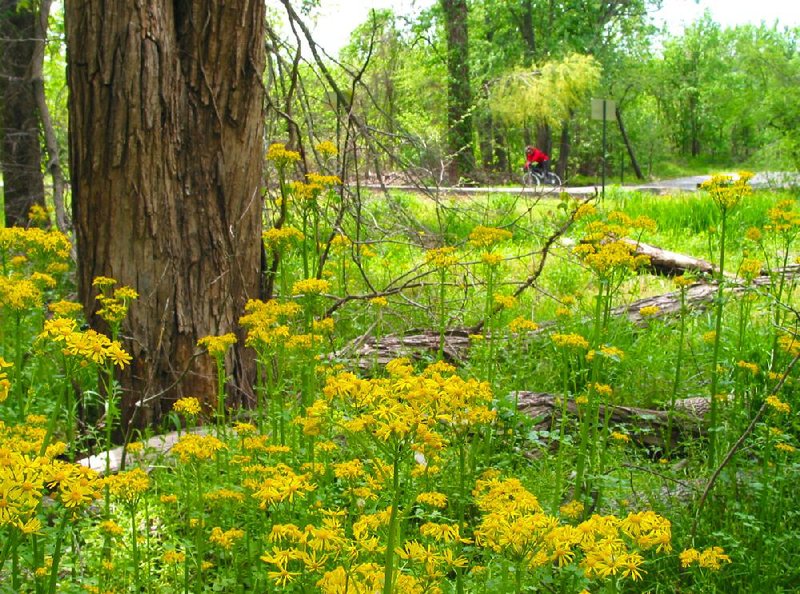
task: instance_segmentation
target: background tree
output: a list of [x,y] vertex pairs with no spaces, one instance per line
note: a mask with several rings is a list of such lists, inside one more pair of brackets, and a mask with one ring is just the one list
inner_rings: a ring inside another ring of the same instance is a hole
[[31,67],[38,42],[42,42],[36,36],[36,14],[29,6],[22,6],[20,0],[0,0],[0,127],[2,131],[0,154],[2,161],[4,208],[6,226],[27,226],[29,209],[36,204],[44,206],[44,183],[41,168],[38,109],[31,78]]
[[448,99],[448,147],[453,159],[448,172],[451,183],[457,183],[461,177],[472,175],[474,167],[472,110],[472,94],[470,74],[468,22],[468,9],[466,0],[439,0],[443,12],[447,43]]
[[[66,5],[70,100],[70,156],[79,265],[78,280],[80,297],[92,325],[99,327],[92,281],[97,275],[109,276],[136,289],[141,297],[132,306],[124,330],[126,346],[134,360],[122,378],[124,421],[150,422],[165,409],[165,402],[185,394],[209,398],[215,393],[213,363],[196,348],[198,338],[235,331],[245,300],[259,296],[261,202],[259,188],[263,151],[264,3],[246,0],[219,3],[208,0],[149,3],[146,10],[134,3],[106,3],[99,0],[70,0]],[[252,364],[239,341],[228,362],[240,395],[247,394]]]

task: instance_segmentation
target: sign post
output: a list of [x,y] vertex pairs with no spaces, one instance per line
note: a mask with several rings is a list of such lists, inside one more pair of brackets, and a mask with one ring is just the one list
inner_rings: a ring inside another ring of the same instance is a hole
[[593,98],[591,101],[591,118],[595,120],[602,120],[603,125],[602,142],[602,186],[601,195],[604,200],[605,194],[606,167],[607,159],[607,124],[608,118],[615,115],[616,107],[614,100],[604,99],[597,99]]

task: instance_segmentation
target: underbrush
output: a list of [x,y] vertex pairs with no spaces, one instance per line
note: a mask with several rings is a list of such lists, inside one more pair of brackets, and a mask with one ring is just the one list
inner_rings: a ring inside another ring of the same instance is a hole
[[[187,394],[171,403],[157,427],[123,426],[122,372],[133,364],[125,350],[127,314],[139,299],[135,290],[107,277],[95,279],[96,313],[105,323],[105,335],[85,326],[81,306],[65,298],[74,292],[67,239],[52,230],[0,229],[0,589],[10,592],[657,592],[789,592],[798,589],[798,428],[796,278],[787,267],[795,263],[800,215],[787,196],[750,192],[745,182],[716,178],[698,196],[611,198],[601,206],[565,198],[538,202],[522,196],[439,202],[403,195],[356,199],[337,192],[338,180],[321,176],[309,184],[279,184],[266,208],[268,220],[288,204],[282,224],[263,234],[268,255],[281,255],[273,276],[274,300],[250,302],[240,320],[257,360],[257,377],[249,406],[232,407],[228,354],[234,335],[198,337],[197,356],[211,356],[216,372],[212,394]],[[698,272],[658,278],[635,248],[637,240],[675,249],[691,244],[717,265],[716,286]],[[434,337],[424,350],[387,350],[393,336],[414,331]],[[274,150],[271,158],[283,176],[292,155]],[[103,453],[122,437],[119,465]],[[655,306],[637,300],[669,292],[673,298]],[[167,448],[154,432],[172,435],[175,445]],[[702,287],[710,287],[706,301],[692,301]]]

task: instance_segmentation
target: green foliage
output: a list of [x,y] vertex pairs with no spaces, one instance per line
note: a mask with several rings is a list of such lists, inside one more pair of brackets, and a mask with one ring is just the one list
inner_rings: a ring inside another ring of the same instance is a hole
[[539,124],[556,125],[569,117],[571,113],[584,103],[600,81],[601,67],[592,56],[572,54],[559,61],[546,63],[539,69],[520,69],[503,76],[491,87],[490,108],[505,122],[512,125]]

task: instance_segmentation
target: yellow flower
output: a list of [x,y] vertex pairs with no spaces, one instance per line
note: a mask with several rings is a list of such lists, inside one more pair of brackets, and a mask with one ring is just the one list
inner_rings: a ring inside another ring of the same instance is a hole
[[551,339],[555,345],[560,348],[589,349],[589,341],[579,334],[565,334],[555,333],[551,335]]
[[275,143],[269,146],[266,156],[267,160],[273,161],[277,167],[281,168],[292,163],[298,162],[301,158],[299,153],[295,151],[286,150],[285,144],[279,143]]
[[142,494],[150,488],[150,479],[147,473],[140,467],[130,471],[117,474],[106,478],[106,482],[112,495],[129,505],[133,506],[138,502]]
[[194,397],[184,397],[179,399],[174,403],[173,408],[175,412],[189,416],[198,416],[201,412],[201,407],[199,399]]
[[502,309],[511,309],[516,306],[517,302],[516,297],[509,295],[496,294],[493,296],[495,304],[499,305]]
[[221,527],[214,527],[209,538],[209,542],[219,545],[222,548],[226,550],[231,550],[235,543],[239,540],[244,537],[244,531],[239,529],[233,528],[224,532]]
[[723,547],[713,546],[703,550],[699,555],[698,560],[697,560],[700,567],[710,569],[715,571],[721,569],[721,563],[730,563],[732,562],[729,556],[724,553]]
[[535,331],[539,329],[539,325],[531,320],[529,320],[523,317],[518,317],[513,320],[508,324],[509,330],[513,333],[519,333],[525,331]]
[[292,287],[292,295],[314,295],[323,293],[329,291],[330,284],[327,280],[312,278],[295,282]]
[[481,261],[486,264],[490,266],[496,266],[502,262],[504,258],[501,254],[486,252],[481,255]]
[[438,492],[424,492],[417,495],[416,502],[442,509],[447,506],[447,496]]
[[789,414],[791,411],[791,406],[788,404],[782,401],[775,395],[770,395],[765,399],[766,404],[777,412],[785,414]]
[[325,140],[317,144],[315,148],[321,155],[329,157],[338,155],[338,150],[335,144],[331,141]]
[[442,247],[428,250],[425,255],[425,262],[432,265],[433,267],[442,269],[456,265],[458,262],[454,247]]
[[209,355],[216,358],[223,357],[229,348],[237,342],[236,335],[232,333],[228,333],[220,336],[208,336],[201,338],[198,342],[198,346],[207,348]]
[[576,519],[582,516],[584,509],[584,504],[578,501],[572,501],[559,507],[560,513],[565,516],[572,519]]
[[495,244],[512,238],[512,233],[508,230],[491,227],[477,226],[471,232],[469,236],[469,244],[474,247],[483,248],[489,247]]
[[647,306],[640,308],[639,313],[642,317],[652,317],[657,315],[660,311],[660,307],[654,305],[652,306]]
[[370,299],[369,303],[373,305],[378,308],[384,308],[388,306],[388,299],[383,296],[378,296]]

